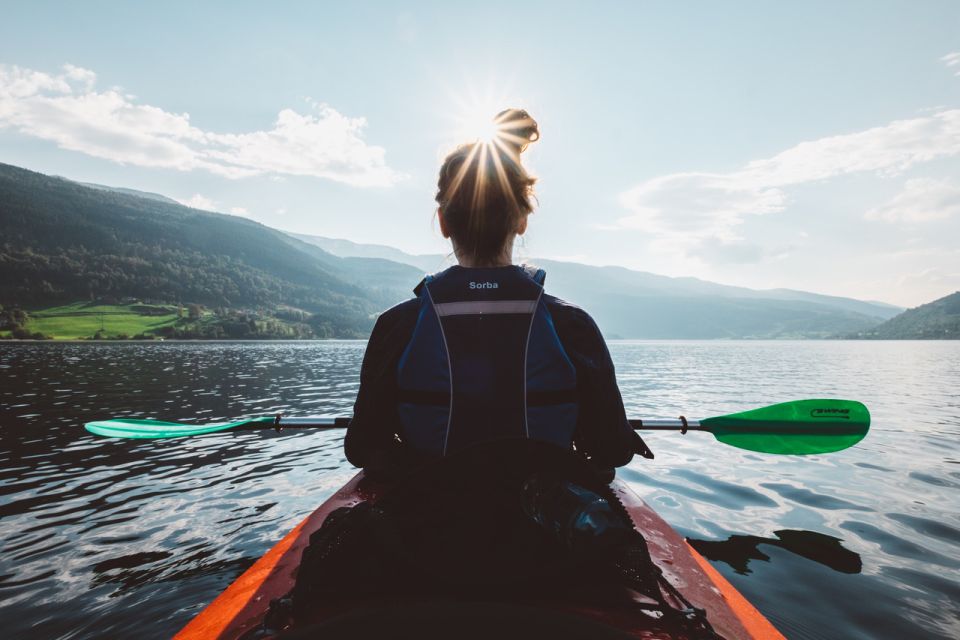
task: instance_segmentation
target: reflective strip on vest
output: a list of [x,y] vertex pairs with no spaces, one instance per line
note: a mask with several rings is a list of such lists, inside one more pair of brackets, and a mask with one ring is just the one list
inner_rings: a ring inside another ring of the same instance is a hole
[[491,314],[531,314],[536,310],[537,301],[523,300],[500,300],[498,301],[473,301],[434,304],[436,312],[440,316]]

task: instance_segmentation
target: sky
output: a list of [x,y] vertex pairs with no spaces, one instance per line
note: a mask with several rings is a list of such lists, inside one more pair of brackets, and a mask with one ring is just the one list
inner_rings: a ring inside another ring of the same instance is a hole
[[3,2],[0,12],[0,161],[77,180],[162,193],[191,206],[244,216],[283,230],[389,245],[413,253],[450,252],[435,222],[436,172],[446,152],[475,135],[472,126],[506,107],[525,107],[540,123],[542,137],[523,157],[537,178],[538,208],[517,251],[518,259],[549,258],[628,268],[757,288],[790,288],[914,307],[960,289],[960,2],[934,0],[815,2],[483,2],[328,3],[306,2]]

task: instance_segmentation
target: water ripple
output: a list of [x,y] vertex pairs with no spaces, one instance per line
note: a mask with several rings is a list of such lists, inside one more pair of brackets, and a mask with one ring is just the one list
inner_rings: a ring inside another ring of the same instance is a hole
[[[364,343],[347,341],[318,343],[0,344],[0,616],[5,636],[55,638],[168,637],[353,473],[342,454],[342,432],[236,432],[181,440],[125,441],[100,439],[81,430],[82,421],[123,416],[206,422],[279,411],[295,414],[349,414],[356,391]],[[864,342],[611,342],[624,399],[630,415],[649,418],[715,415],[800,397],[850,397],[866,402],[875,422],[870,437],[853,449],[832,455],[801,457],[766,456],[722,446],[705,433],[644,435],[658,456],[653,461],[637,460],[619,472],[791,638],[960,638],[960,513],[956,496],[960,483],[960,343]]]

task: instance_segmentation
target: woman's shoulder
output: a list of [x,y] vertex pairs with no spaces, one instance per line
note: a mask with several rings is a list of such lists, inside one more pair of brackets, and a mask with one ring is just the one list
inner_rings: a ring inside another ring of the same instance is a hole
[[555,321],[562,321],[574,324],[580,324],[595,327],[596,324],[590,314],[581,307],[573,303],[549,294],[543,293],[543,299]]
[[558,334],[565,347],[590,354],[602,352],[606,349],[604,339],[596,322],[588,312],[579,306],[562,299],[545,293],[543,297],[549,311]]
[[420,305],[420,299],[417,297],[412,297],[397,304],[389,308],[382,312],[379,317],[393,319],[416,314]]
[[419,303],[418,299],[412,298],[396,305],[381,313],[376,321],[367,344],[364,367],[369,370],[387,371],[392,363],[409,341],[414,329],[418,315]]
[[544,298],[550,311],[557,334],[564,348],[577,364],[592,369],[606,369],[612,367],[606,342],[597,324],[587,311],[577,305],[556,297],[544,294]]
[[420,298],[410,298],[391,307],[380,313],[377,318],[375,330],[383,331],[392,329],[415,322],[419,312],[420,304]]

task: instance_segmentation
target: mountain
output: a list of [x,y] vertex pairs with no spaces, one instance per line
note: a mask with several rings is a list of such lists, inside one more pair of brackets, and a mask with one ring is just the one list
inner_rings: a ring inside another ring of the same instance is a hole
[[960,291],[949,295],[918,307],[907,310],[871,330],[852,337],[861,337],[875,339],[960,339]]
[[293,237],[316,246],[333,255],[343,257],[355,257],[378,258],[412,266],[418,269],[423,273],[434,273],[453,263],[447,257],[439,254],[409,254],[395,248],[385,245],[356,243],[348,240],[312,235],[287,233]]
[[[548,271],[548,291],[589,310],[607,336],[627,338],[821,338],[867,330],[897,314],[901,309],[890,305],[787,289],[757,290],[720,284],[693,278],[676,278],[611,266],[593,266],[553,260],[533,260]],[[452,261],[441,255],[410,255],[389,246],[359,244],[340,239],[300,235],[299,239],[312,243],[338,256],[375,256],[403,262],[427,271],[436,271]]]
[[155,193],[126,188],[113,187],[94,183],[90,183],[78,182],[78,184],[95,189],[130,195],[172,204],[180,204],[178,201],[163,195]]
[[367,334],[378,311],[405,298],[421,274],[410,266],[374,258],[341,258],[249,219],[192,209],[163,198],[109,188],[93,187],[0,163],[0,301],[1,305],[36,308],[80,300],[111,300],[136,299],[159,303],[195,303],[214,308],[261,310],[269,314],[280,309],[291,309],[308,318],[316,337],[361,337]]
[[[408,297],[424,272],[436,271],[453,262],[449,255],[410,255],[389,246],[361,244],[319,236],[294,236],[241,217],[191,209],[161,195],[73,182],[0,163],[0,304],[7,308],[42,309],[67,305],[55,313],[91,314],[98,304],[172,305],[164,313],[175,313],[178,304],[193,304],[188,318],[174,315],[165,335],[180,337],[360,337],[367,335],[378,312]],[[900,310],[883,304],[784,289],[762,291],[723,285],[693,278],[674,278],[617,267],[601,267],[549,260],[536,261],[549,272],[548,290],[589,310],[608,337],[637,338],[784,338],[829,337],[867,332]],[[21,331],[32,331],[29,320],[18,320]],[[87,300],[90,309],[75,306]]]

